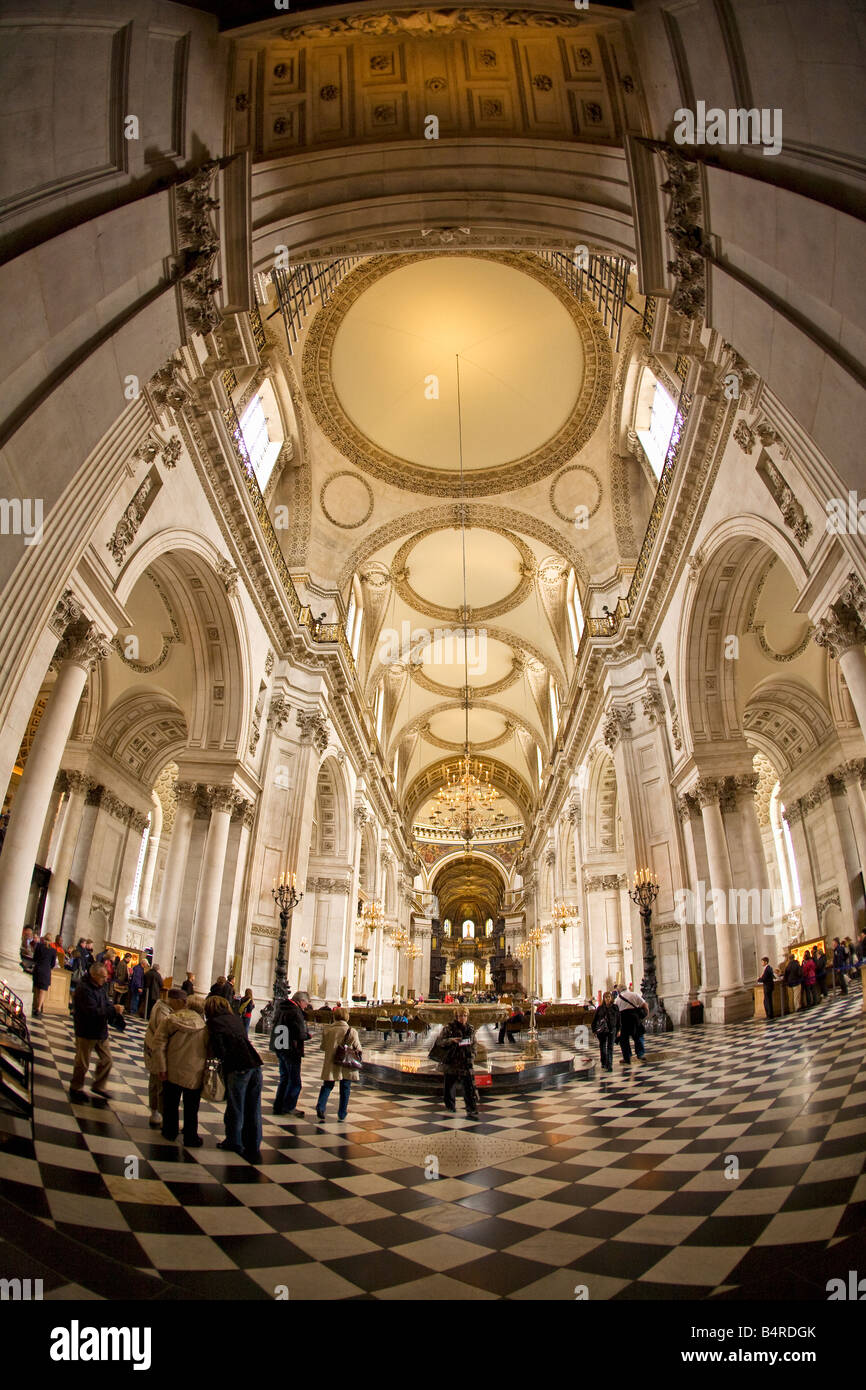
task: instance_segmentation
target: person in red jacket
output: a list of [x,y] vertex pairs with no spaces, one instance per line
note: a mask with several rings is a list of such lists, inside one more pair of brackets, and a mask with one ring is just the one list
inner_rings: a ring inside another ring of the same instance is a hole
[[807,950],[801,963],[803,992],[803,1002],[801,1007],[805,1008],[817,1003],[816,973],[816,965],[811,955]]

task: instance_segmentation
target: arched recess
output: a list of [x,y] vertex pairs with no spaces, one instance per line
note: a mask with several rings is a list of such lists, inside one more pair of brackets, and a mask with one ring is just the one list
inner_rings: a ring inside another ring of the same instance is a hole
[[744,711],[743,730],[748,742],[770,759],[782,781],[801,765],[828,740],[834,738],[836,733],[829,711],[815,692],[801,681],[772,677],[763,681],[751,692]]
[[491,916],[495,922],[500,913],[502,900],[508,885],[505,869],[494,857],[477,850],[467,857],[461,850],[449,855],[437,866],[431,882],[431,890],[438,896],[440,920],[449,919],[457,924],[468,918],[482,924]]
[[726,641],[746,631],[750,601],[757,583],[770,555],[779,556],[799,591],[807,575],[806,565],[794,546],[778,529],[756,514],[747,514],[723,522],[700,544],[698,580],[688,585],[685,593],[678,636],[678,662],[682,732],[687,751],[727,742],[742,743],[742,732],[736,697],[737,660],[732,658]]
[[176,761],[188,745],[186,715],[171,695],[155,686],[143,684],[123,693],[105,714],[99,725],[93,747],[150,793],[160,773],[168,761]]
[[[443,784],[448,767],[453,765],[457,754],[449,759],[445,758],[423,769],[412,781],[403,798],[403,806],[407,820],[411,823],[422,805]],[[518,807],[526,824],[532,815],[533,797],[525,781],[516,770],[490,757],[484,757],[485,766],[490,769],[490,779],[495,788],[509,797]]]
[[[178,646],[188,644],[193,680],[187,715],[189,748],[197,752],[233,752],[242,757],[248,743],[253,704],[251,656],[242,604],[228,562],[210,542],[192,532],[170,529],[150,537],[131,557],[118,581],[117,597],[124,606],[134,602],[134,590],[146,572],[165,594],[174,613],[181,636]],[[122,645],[125,633],[119,632],[117,641]],[[119,654],[112,657],[112,662],[124,660]],[[177,656],[169,655],[166,669]]]
[[372,825],[369,824],[363,827],[361,834],[361,844],[359,864],[359,888],[362,895],[367,901],[374,898],[376,894],[376,834]]
[[310,856],[337,858],[346,861],[349,855],[349,795],[342,769],[334,757],[326,756],[320,765],[318,772],[315,803],[315,833],[311,842]]
[[616,773],[613,758],[607,751],[596,758],[590,767],[586,799],[586,817],[585,842],[587,857],[599,858],[623,854],[623,842]]

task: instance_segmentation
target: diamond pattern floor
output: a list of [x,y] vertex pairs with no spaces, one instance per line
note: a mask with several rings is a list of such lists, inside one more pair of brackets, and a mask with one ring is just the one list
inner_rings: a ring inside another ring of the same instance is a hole
[[303,1120],[270,1116],[276,1073],[266,1066],[263,1162],[255,1167],[214,1147],[223,1134],[221,1107],[202,1105],[203,1149],[184,1151],[149,1128],[141,1023],[114,1036],[110,1103],[68,1101],[74,1046],[68,1019],[47,1017],[31,1029],[38,1059],[35,1127],[0,1115],[0,1276],[42,1277],[46,1299],[268,1299],[283,1284],[293,1300],[573,1299],[576,1285],[586,1285],[591,1299],[826,1299],[826,1279],[866,1265],[866,1020],[859,990],[791,1019],[695,1029],[648,1041],[648,1062],[558,1090],[506,1097],[482,1094],[482,1122],[474,1125],[424,1097],[392,1095],[356,1087],[346,1123],[313,1118],[320,1060],[313,1052],[304,1064]]

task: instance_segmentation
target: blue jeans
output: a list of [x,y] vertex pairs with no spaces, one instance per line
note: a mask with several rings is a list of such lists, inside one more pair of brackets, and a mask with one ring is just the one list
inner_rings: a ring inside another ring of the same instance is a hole
[[[346,1118],[352,1083],[347,1080],[340,1080],[339,1085],[338,1119],[342,1121]],[[335,1083],[334,1081],[324,1081],[321,1086],[316,1106],[317,1113],[324,1114],[327,1102]]]
[[598,1040],[600,1049],[600,1058],[602,1067],[607,1070],[612,1070],[614,1041],[615,1043],[614,1033],[607,1031],[598,1036]]
[[229,1072],[225,1077],[226,1095],[226,1109],[224,1118],[226,1141],[244,1153],[252,1155],[260,1150],[262,1137],[261,1111],[262,1073],[261,1066],[245,1070]]
[[631,1061],[630,1039],[634,1041],[636,1055],[639,1059],[645,1056],[645,1044],[643,1035],[635,1036],[634,1025],[637,1021],[636,1011],[631,1009],[621,1011],[620,1028],[620,1042],[623,1060],[627,1063]]
[[129,998],[128,1013],[134,1016],[137,1015],[142,992],[141,990],[130,987]]
[[294,1110],[296,1106],[301,1090],[301,1058],[283,1051],[278,1054],[279,1072],[279,1081],[274,1101],[274,1113],[279,1114]]

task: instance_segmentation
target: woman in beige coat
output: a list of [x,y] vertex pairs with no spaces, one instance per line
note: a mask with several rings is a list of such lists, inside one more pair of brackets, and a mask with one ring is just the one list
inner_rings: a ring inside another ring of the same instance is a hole
[[163,1084],[163,1111],[162,1134],[168,1141],[178,1138],[180,1101],[183,1097],[183,1142],[185,1147],[201,1147],[203,1142],[197,1132],[197,1122],[208,1048],[208,1034],[204,1018],[188,1006],[186,993],[180,989],[171,989],[167,1000],[173,1012],[159,1025],[154,1044],[154,1063]]
[[345,1008],[336,1008],[333,1013],[333,1021],[323,1027],[321,1049],[325,1055],[322,1071],[322,1084],[316,1106],[316,1115],[319,1120],[324,1120],[327,1101],[335,1082],[339,1082],[338,1120],[342,1121],[346,1118],[352,1081],[359,1075],[359,1069],[335,1064],[334,1053],[341,1044],[360,1050],[360,1039],[355,1029],[349,1026],[349,1014]]
[[153,1003],[147,1025],[144,1043],[144,1056],[145,1066],[148,1074],[149,1101],[151,1113],[149,1123],[150,1128],[162,1128],[162,1097],[163,1087],[154,1055],[156,1039],[161,1023],[171,1016],[172,1010],[169,1004],[160,998]]

